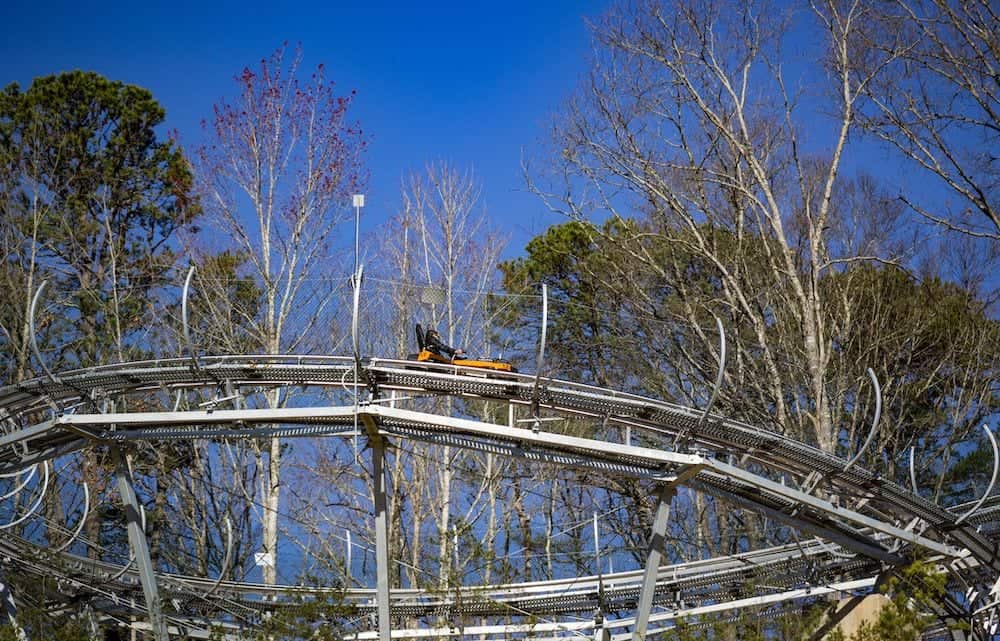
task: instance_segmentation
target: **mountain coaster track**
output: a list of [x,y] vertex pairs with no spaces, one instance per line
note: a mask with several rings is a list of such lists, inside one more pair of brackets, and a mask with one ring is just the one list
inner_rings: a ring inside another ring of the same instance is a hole
[[[899,565],[919,551],[974,583],[985,596],[1000,575],[998,540],[980,533],[981,518],[964,518],[856,465],[785,436],[711,414],[703,421],[701,411],[635,395],[527,374],[489,373],[448,365],[381,359],[338,357],[292,356],[220,356],[125,363],[62,373],[0,389],[0,474],[12,474],[97,444],[115,445],[140,440],[323,435],[353,438],[358,424],[380,457],[381,442],[409,439],[460,447],[552,465],[575,467],[652,481],[661,487],[653,538],[662,531],[675,487],[684,486],[760,512],[798,531],[819,537],[808,555],[802,545],[758,552],[769,560],[765,575],[800,577],[809,564],[829,569],[819,579],[848,574],[870,586],[879,567]],[[641,443],[684,443],[681,448],[663,449],[551,432],[543,420],[533,428],[496,424],[396,407],[395,393],[475,398],[541,409],[555,416],[590,419],[601,425],[617,425]],[[379,615],[420,616],[440,611],[474,615],[497,614],[511,598],[523,612],[559,614],[594,608],[592,577],[574,580],[575,591],[528,598],[525,587],[494,588],[483,598],[464,597],[420,603],[420,596],[393,589],[388,600],[377,598]],[[694,577],[680,583],[661,572],[658,555],[650,555],[645,572],[603,578],[616,586],[602,596],[617,607],[637,610],[630,624],[605,623],[606,631],[628,627],[645,637],[648,622],[664,619],[649,608],[670,601],[679,590],[692,594]],[[233,400],[260,389],[287,386],[309,389],[367,387],[369,400],[345,406],[315,404],[309,407],[241,408]],[[204,389],[226,389],[228,395],[205,409],[173,409],[169,399]],[[704,574],[707,593],[718,596],[726,561],[715,565],[683,564]],[[189,579],[147,576],[142,590],[148,602],[158,583],[195,589],[204,586]],[[133,397],[164,409],[144,412],[110,411],[114,401]],[[219,582],[218,594],[241,603],[243,592],[259,595],[268,590]],[[33,543],[4,546],[4,554],[16,564],[29,562]],[[370,610],[371,593],[358,592],[355,599],[359,613]],[[956,619],[967,614],[955,602],[946,615]],[[162,634],[168,623],[151,621],[154,634]],[[536,590],[557,590],[556,582],[542,582]],[[970,638],[988,638],[982,629],[972,629]],[[425,635],[392,630],[392,637]],[[141,569],[124,573],[125,582],[132,580]]]

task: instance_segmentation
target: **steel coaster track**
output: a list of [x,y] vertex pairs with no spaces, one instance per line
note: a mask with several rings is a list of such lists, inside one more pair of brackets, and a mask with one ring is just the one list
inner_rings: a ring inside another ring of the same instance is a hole
[[[943,540],[951,540],[1000,572],[997,545],[978,535],[972,526],[954,528],[955,514],[857,466],[843,473],[846,461],[795,440],[714,415],[699,428],[697,411],[647,398],[547,378],[542,388],[541,406],[553,412],[582,415],[659,434],[687,434],[694,450],[718,457],[742,457],[744,466],[750,462],[797,481],[816,471],[826,479],[825,492],[850,500],[867,499],[863,512],[902,523],[916,516],[938,532]],[[282,385],[342,387],[347,376],[353,377],[353,362],[350,358],[229,356],[204,359],[200,372],[193,369],[186,358],[106,366],[62,374],[59,384],[40,378],[0,390],[0,405],[4,418],[22,417],[33,412],[52,410],[52,403],[82,402],[81,392],[98,398],[165,388],[171,389],[218,385],[223,380],[236,387]],[[525,405],[532,403],[534,376],[510,374],[483,376],[480,371],[446,365],[423,365],[419,371],[405,368],[409,362],[370,360],[365,374],[379,389],[476,397]],[[80,434],[58,427],[59,417],[14,430],[0,438],[0,472],[9,472],[86,445]],[[33,456],[3,445],[30,445]],[[184,432],[160,433],[160,437],[185,438]],[[281,434],[306,435],[311,431],[285,430]]]
[[[720,597],[747,596],[742,587],[749,584],[768,593],[780,593],[797,587],[807,581],[817,585],[873,576],[880,568],[860,557],[841,559],[830,546],[816,539],[811,541],[711,559],[659,567],[656,604],[677,611],[720,601]],[[405,589],[393,590],[393,614],[404,617],[477,616],[504,616],[515,612],[528,615],[545,615],[590,612],[600,607],[610,612],[634,610],[642,571],[629,571],[598,576],[473,588],[464,587],[443,596],[433,596],[422,590]],[[46,551],[23,539],[12,538],[0,546],[3,554],[24,571],[41,576],[58,577],[65,590],[83,594],[105,594],[105,610],[128,612],[123,606],[142,592],[134,570],[122,573],[124,567],[68,554],[46,556]],[[357,615],[374,614],[374,589],[334,590],[283,585],[273,586],[223,581],[215,595],[248,615],[283,606],[275,597],[315,597],[336,592]],[[198,598],[214,582],[204,578],[161,573],[157,576],[169,599],[200,603]]]
[[[957,526],[958,515],[860,467],[848,467],[846,461],[795,440],[715,415],[700,423],[698,411],[644,397],[558,380],[518,374],[495,374],[448,365],[422,364],[418,370],[408,361],[367,359],[356,382],[354,359],[344,357],[224,356],[200,358],[198,368],[188,359],[167,359],[106,366],[63,373],[55,380],[40,378],[0,389],[0,472],[9,473],[100,442],[277,434],[286,436],[353,435],[357,412],[374,421],[380,435],[449,444],[554,464],[591,468],[661,482],[672,482],[683,476],[687,485],[773,516],[803,531],[811,532],[878,562],[899,563],[913,546],[952,560],[970,559],[991,578],[1000,574],[997,542],[977,529],[995,519],[998,505],[990,505]],[[101,401],[124,396],[185,392],[222,387],[243,391],[288,386],[352,389],[363,383],[383,397],[386,392],[467,397],[540,408],[559,416],[587,418],[630,429],[641,441],[664,442],[667,436],[683,435],[689,446],[675,452],[489,424],[386,407],[377,400],[355,407],[313,407],[278,410],[219,410],[129,413],[100,412]],[[517,605],[563,612],[592,603],[576,595]],[[822,478],[821,494],[800,490],[811,473]],[[455,603],[400,603],[395,608],[453,608]],[[634,589],[619,586],[610,598],[628,604]],[[657,595],[675,592],[678,585],[660,579]],[[507,598],[496,594],[493,603]]]
[[[681,468],[699,468],[690,482],[711,493],[739,502],[754,505],[775,517],[824,535],[840,544],[883,561],[898,562],[898,558],[876,544],[850,524],[836,522],[840,518],[948,556],[962,556],[958,549],[923,537],[774,482],[712,458],[561,436],[459,419],[445,418],[430,414],[367,405],[357,410],[361,415],[375,418],[382,435],[443,443],[567,466],[592,467],[603,471],[667,481]],[[89,435],[93,440],[106,442],[133,439],[159,439],[178,435],[168,427],[174,424],[199,425],[240,424],[239,429],[184,430],[181,435],[204,438],[222,435],[262,435],[251,427],[256,423],[267,423],[264,434],[306,435],[316,433],[316,428],[273,427],[274,423],[326,424],[318,430],[328,434],[346,433],[356,414],[354,407],[328,407],[324,408],[288,408],[273,410],[230,410],[74,415],[59,416],[46,422],[47,429]],[[807,504],[796,516],[789,515],[801,504]],[[76,441],[81,447],[89,441],[85,435]],[[102,429],[111,424],[115,429]]]

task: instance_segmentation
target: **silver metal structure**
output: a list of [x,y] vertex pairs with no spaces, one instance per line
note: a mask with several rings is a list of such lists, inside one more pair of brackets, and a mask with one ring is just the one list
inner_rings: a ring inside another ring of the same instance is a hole
[[878,427],[881,414],[882,405],[881,390],[879,383],[874,371],[868,367],[867,373],[871,380],[875,391],[876,408],[869,433],[864,443],[845,466],[844,471],[849,470],[861,457],[866,452],[878,431]]
[[[634,395],[531,374],[490,374],[454,366],[360,357],[356,314],[354,354],[344,357],[250,355],[202,357],[195,369],[188,358],[154,360],[63,372],[0,389],[0,410],[14,423],[0,437],[0,474],[11,474],[98,445],[127,448],[136,443],[186,439],[258,438],[263,436],[352,438],[362,424],[371,450],[371,479],[375,508],[373,533],[377,579],[374,589],[347,587],[344,598],[361,614],[376,614],[377,625],[357,637],[387,640],[431,636],[499,637],[529,633],[540,638],[582,634],[643,639],[660,631],[652,625],[723,610],[788,603],[826,593],[850,593],[869,589],[886,564],[897,565],[916,553],[928,556],[988,594],[1000,574],[996,537],[985,527],[1000,521],[1000,504],[986,494],[957,513],[946,509],[857,465],[877,429],[879,409],[865,445],[849,462],[787,437],[715,415],[707,420],[712,404],[698,410]],[[444,595],[390,587],[389,520],[385,467],[385,448],[410,441],[443,444],[536,464],[580,469],[648,482],[659,490],[643,569],[595,576],[517,585],[461,588]],[[139,507],[120,459],[117,482],[129,513],[128,532],[136,567],[95,562],[11,536],[0,541],[0,555],[25,573],[58,576],[116,616],[127,612],[158,639],[181,633],[195,639],[222,621],[253,621],[267,604],[294,595],[319,595],[316,589],[248,584],[217,578],[170,575],[153,566],[139,520]],[[217,403],[181,410],[174,394],[218,389],[224,380],[227,396],[241,398],[252,390],[287,386],[340,391],[345,379],[365,381],[380,393],[468,398],[543,409],[555,415],[621,427],[661,445],[684,433],[684,449],[639,446],[590,433],[584,437],[545,429],[547,421],[531,429],[394,406],[372,400],[329,404],[320,393],[303,406],[270,409]],[[814,534],[819,540],[728,557],[669,566],[661,565],[672,496],[682,486],[758,512],[797,531]],[[526,614],[511,623],[486,623],[451,631],[407,629],[392,625],[411,617],[432,617],[441,612],[459,612],[472,616],[508,617],[513,608]],[[141,399],[148,411],[52,413],[53,400],[65,407],[118,397]],[[759,595],[725,596],[758,574],[774,584]],[[207,618],[172,603],[212,601],[222,618]],[[804,491],[805,481],[814,473],[827,478],[824,496]],[[977,600],[976,616],[985,622],[997,609]],[[145,608],[124,605],[138,589],[144,594]],[[598,624],[591,613],[606,607]],[[45,554],[58,556],[59,564],[47,562]]]
[[123,454],[115,448],[112,453],[115,462],[118,490],[125,507],[129,542],[135,557],[153,635],[155,641],[169,641],[165,622],[162,615],[156,575],[153,568],[143,524],[145,519],[141,517],[140,508],[132,485],[131,476]]
[[59,553],[67,549],[79,538],[87,519],[88,514],[90,510],[90,496],[89,483],[83,482],[84,494],[84,503],[79,521],[75,529],[67,540],[62,544],[54,548],[52,552]]
[[43,280],[36,291],[32,299],[29,312],[29,333],[31,341],[31,347],[36,359],[51,382],[58,383],[58,380],[48,367],[45,362],[38,347],[36,333],[36,312],[38,303],[48,283],[48,280]]
[[190,334],[188,308],[190,286],[195,272],[195,268],[193,265],[189,268],[182,291],[182,330],[186,349],[193,366],[196,370],[200,369],[196,352]]
[[719,361],[716,379],[712,392],[701,417],[698,424],[703,425],[708,418],[723,383],[726,364],[726,340],[725,331],[721,319],[715,317],[719,339]]
[[993,459],[992,473],[990,481],[982,496],[979,500],[958,518],[955,522],[956,525],[960,524],[977,511],[991,494],[992,491],[995,486],[1000,470],[1000,452],[996,439],[993,434],[988,425],[983,424],[983,428],[991,444]]
[[537,432],[540,428],[540,422],[538,414],[539,402],[540,402],[539,393],[540,385],[544,364],[548,319],[548,292],[547,285],[543,283],[541,287],[542,295],[542,309],[541,326],[539,343],[536,364],[536,373],[532,390],[532,402],[531,406],[532,416],[532,429]]

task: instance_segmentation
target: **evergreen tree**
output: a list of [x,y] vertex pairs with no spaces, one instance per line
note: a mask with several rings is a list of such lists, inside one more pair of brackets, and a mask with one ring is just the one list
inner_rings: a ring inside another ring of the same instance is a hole
[[89,366],[149,351],[143,341],[153,315],[155,293],[178,259],[170,240],[199,213],[198,205],[190,194],[192,177],[185,159],[177,145],[157,135],[166,113],[148,90],[108,79],[91,72],[75,71],[36,79],[25,92],[12,83],[0,95],[0,204],[3,208],[2,227],[4,288],[8,293],[0,310],[4,344],[1,354],[4,380],[18,380],[28,375],[27,311],[33,292],[42,280],[48,279],[68,312],[57,317],[39,316],[39,332],[51,350],[49,366]]

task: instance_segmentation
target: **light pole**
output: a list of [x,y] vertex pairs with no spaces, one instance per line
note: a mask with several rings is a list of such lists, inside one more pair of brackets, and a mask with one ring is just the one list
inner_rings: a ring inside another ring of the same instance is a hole
[[[359,243],[360,211],[365,203],[365,194],[353,194],[353,205],[355,209],[355,235],[354,258],[354,269],[351,279],[354,290],[354,325],[352,333],[354,334],[355,358],[358,358],[357,326],[359,313],[358,304],[358,299],[360,284],[358,275],[359,269]],[[354,391],[355,410],[354,415],[354,433],[353,440],[355,461],[360,462],[358,456],[358,406],[359,402],[358,393],[358,379],[359,373],[356,359],[356,365]]]
[[356,277],[359,264],[359,237],[360,215],[360,210],[365,204],[365,198],[364,194],[353,194],[353,205],[355,209],[355,236],[354,259],[354,277]]

